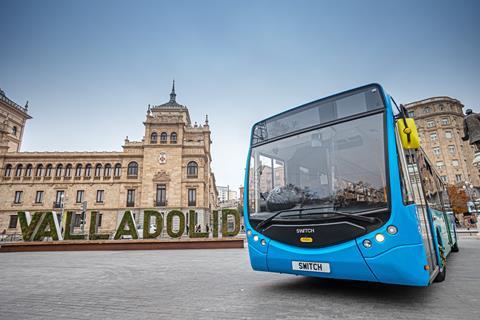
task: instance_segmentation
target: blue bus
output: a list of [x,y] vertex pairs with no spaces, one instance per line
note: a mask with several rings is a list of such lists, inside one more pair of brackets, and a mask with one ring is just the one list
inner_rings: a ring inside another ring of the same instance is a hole
[[244,199],[244,215],[251,266],[253,270],[329,278],[366,281],[415,286],[426,286],[433,282],[444,281],[446,274],[446,259],[450,252],[459,251],[454,221],[446,187],[421,148],[415,124],[403,106],[398,106],[379,84],[371,84],[305,104],[256,123],[252,128],[245,180]]

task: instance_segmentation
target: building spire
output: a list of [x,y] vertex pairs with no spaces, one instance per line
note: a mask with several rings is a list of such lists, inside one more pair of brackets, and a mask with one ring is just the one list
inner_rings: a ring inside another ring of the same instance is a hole
[[176,102],[175,84],[175,80],[173,80],[172,90],[170,94],[170,102]]

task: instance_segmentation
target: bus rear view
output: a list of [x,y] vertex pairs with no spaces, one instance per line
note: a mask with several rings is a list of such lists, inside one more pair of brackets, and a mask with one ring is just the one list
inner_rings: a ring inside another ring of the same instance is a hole
[[425,245],[425,238],[420,231],[422,224],[413,203],[408,203],[402,194],[400,166],[395,133],[395,120],[389,98],[380,86],[373,84],[309,103],[256,123],[252,128],[251,143],[247,165],[244,212],[251,265],[255,270],[323,277],[413,285],[429,285],[436,265],[431,262],[436,259],[434,245],[430,246],[430,258]]

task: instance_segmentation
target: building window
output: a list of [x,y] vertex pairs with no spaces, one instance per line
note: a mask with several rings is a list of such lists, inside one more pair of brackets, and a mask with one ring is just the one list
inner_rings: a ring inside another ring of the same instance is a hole
[[196,206],[196,189],[188,189],[188,206]]
[[95,172],[94,173],[95,177],[100,177],[101,175],[102,170],[102,166],[101,164],[97,164],[95,168]]
[[67,177],[71,177],[72,166],[71,164],[67,164],[67,166],[65,168],[64,176]]
[[444,165],[444,162],[442,161],[437,161],[436,164],[437,168],[442,169],[443,169]]
[[114,168],[114,175],[115,177],[119,177],[121,174],[121,164],[119,163],[117,163]]
[[16,215],[10,215],[9,225],[8,228],[11,229],[15,229],[17,226],[18,216]]
[[84,199],[84,190],[77,190],[76,197],[76,203],[82,203]]
[[53,168],[52,164],[48,164],[46,167],[45,173],[45,177],[51,177],[52,173],[52,168]]
[[166,185],[164,184],[157,184],[156,202],[156,206],[166,206]]
[[430,134],[430,140],[432,141],[436,141],[437,139],[437,134],[438,133],[434,132]]
[[138,163],[136,162],[130,162],[128,165],[127,171],[127,175],[130,176],[138,176]]
[[456,174],[455,177],[456,182],[461,182],[462,180],[462,175],[460,174]]
[[104,190],[97,190],[96,201],[98,203],[103,203],[104,201]]
[[187,165],[187,177],[191,178],[195,178],[198,177],[198,166],[196,162],[194,161],[190,161]]
[[4,176],[6,177],[10,177],[11,176],[12,166],[11,164],[7,164],[5,168]]
[[414,118],[415,112],[413,111],[408,111],[408,117],[410,118]]
[[452,166],[457,167],[459,166],[459,161],[457,160],[452,160]]
[[127,207],[134,207],[135,205],[135,189],[128,189],[127,192]]
[[63,206],[65,192],[63,190],[59,190],[56,192],[56,196],[54,204],[54,208],[62,208]]
[[449,119],[447,118],[442,118],[441,121],[442,125],[448,125],[449,123]]
[[427,127],[430,128],[435,127],[435,122],[433,120],[429,120],[428,122],[427,120]]
[[43,174],[43,166],[44,165],[40,164],[38,166],[37,164],[35,176],[37,177],[41,177]]
[[82,164],[77,164],[75,171],[75,177],[81,177],[82,173],[82,168],[83,170]]
[[430,113],[431,112],[431,108],[430,107],[426,107],[423,109],[424,113]]
[[150,143],[151,142],[153,144],[157,144],[157,142],[158,134],[155,132],[154,131],[151,135]]
[[16,126],[13,126],[12,131],[12,133],[15,137],[17,135],[17,131],[18,131]]
[[111,168],[112,168],[110,164],[106,164],[104,170],[104,176],[106,177],[110,177],[111,175]]
[[166,132],[162,132],[160,136],[160,143],[165,144],[167,143],[167,134]]
[[25,177],[31,177],[32,175],[32,171],[33,167],[32,164],[28,164],[25,171]]
[[447,130],[446,132],[445,130],[445,137],[448,139],[452,139],[453,135],[452,136],[452,132],[451,130]]
[[449,182],[448,181],[448,180],[447,176],[443,175],[445,176],[441,176],[442,181],[445,183]]
[[35,203],[38,204],[43,203],[44,193],[44,191],[37,191],[36,194],[35,199]]
[[22,164],[18,164],[16,168],[15,175],[16,177],[20,177],[22,174],[23,169],[23,165]]
[[434,147],[433,150],[434,155],[439,156],[440,156],[441,152],[439,147]]
[[56,177],[61,177],[63,174],[63,166],[62,164],[58,164],[56,168]]
[[91,172],[92,166],[91,164],[87,164],[85,168],[85,177],[91,177]]
[[172,134],[171,132],[170,139],[170,143],[175,144],[177,143],[177,133],[173,132]]
[[14,202],[15,204],[19,204],[23,202],[22,201],[23,191],[15,191]]
[[448,148],[450,154],[455,154],[455,145],[449,145]]

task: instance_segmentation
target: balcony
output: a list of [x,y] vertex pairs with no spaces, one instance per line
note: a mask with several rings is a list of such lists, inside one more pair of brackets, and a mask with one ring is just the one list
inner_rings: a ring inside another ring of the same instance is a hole
[[58,202],[57,201],[53,202],[53,208],[61,208],[63,207],[63,203],[62,202]]
[[154,200],[154,207],[166,207],[168,205],[168,201],[166,200]]
[[135,202],[128,202],[127,200],[126,207],[135,207]]

